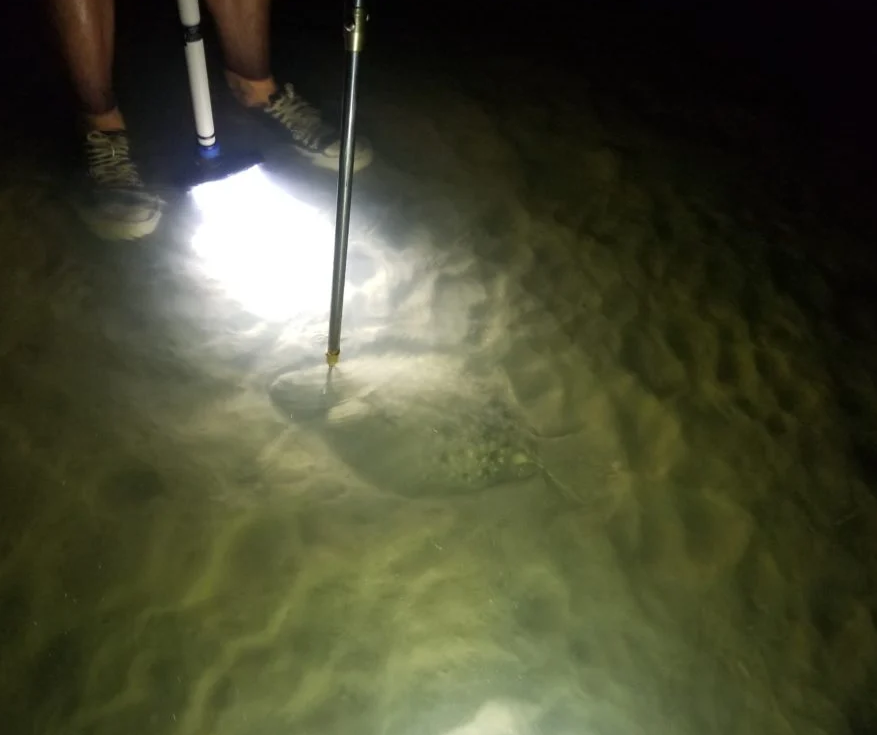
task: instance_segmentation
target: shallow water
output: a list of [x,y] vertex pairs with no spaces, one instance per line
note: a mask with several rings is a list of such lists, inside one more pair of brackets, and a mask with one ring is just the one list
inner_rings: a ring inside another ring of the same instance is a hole
[[365,113],[382,158],[358,180],[342,363],[330,381],[323,366],[333,182],[273,160],[257,197],[258,226],[236,215],[244,190],[199,213],[192,202],[176,196],[159,234],[141,246],[120,248],[90,241],[66,211],[40,161],[7,163],[0,202],[4,265],[0,285],[0,455],[3,489],[0,535],[0,700],[4,732],[201,735],[308,733],[507,735],[594,733],[864,733],[877,722],[869,697],[877,682],[877,502],[872,494],[875,332],[866,303],[852,287],[857,244],[755,193],[741,199],[741,173],[733,161],[666,138],[595,97],[574,106],[550,90],[527,105],[488,74],[455,88],[440,77],[415,89],[402,75],[374,86]]

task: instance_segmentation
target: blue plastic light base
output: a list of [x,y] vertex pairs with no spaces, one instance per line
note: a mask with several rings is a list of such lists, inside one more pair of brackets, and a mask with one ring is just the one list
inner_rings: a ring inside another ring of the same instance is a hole
[[212,160],[218,158],[220,154],[220,147],[218,143],[207,146],[203,145],[198,145],[199,157],[203,160]]
[[178,184],[187,189],[208,182],[221,180],[246,170],[263,162],[263,157],[254,151],[239,151],[233,147],[220,155],[220,147],[218,143],[211,146],[198,146],[197,156],[193,159],[180,170],[176,179]]

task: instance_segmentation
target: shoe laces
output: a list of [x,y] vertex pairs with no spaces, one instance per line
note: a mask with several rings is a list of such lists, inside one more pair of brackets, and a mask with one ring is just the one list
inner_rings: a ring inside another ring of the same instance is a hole
[[129,187],[140,188],[143,184],[138,172],[130,157],[128,137],[124,133],[118,132],[90,131],[86,138],[86,152],[89,174],[99,185],[114,187]]
[[324,127],[318,110],[302,98],[296,95],[292,84],[287,83],[265,109],[267,113],[280,122],[294,137],[299,142],[309,145],[318,143]]

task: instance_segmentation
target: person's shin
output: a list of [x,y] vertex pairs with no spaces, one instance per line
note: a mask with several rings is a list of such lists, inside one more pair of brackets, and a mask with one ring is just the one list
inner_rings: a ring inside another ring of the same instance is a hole
[[88,131],[104,131],[104,132],[125,130],[126,126],[124,118],[121,112],[117,106],[113,106],[112,108],[104,112],[96,113],[86,112],[84,115],[84,125]]
[[263,107],[269,104],[270,98],[279,90],[273,75],[263,79],[249,79],[229,69],[225,69],[225,76],[229,87],[234,97],[243,105],[247,107]]

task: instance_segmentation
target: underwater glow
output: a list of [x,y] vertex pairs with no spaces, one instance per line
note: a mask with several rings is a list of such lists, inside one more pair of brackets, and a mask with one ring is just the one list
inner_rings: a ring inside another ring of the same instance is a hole
[[256,166],[223,180],[198,185],[191,193],[200,214],[200,222],[192,238],[192,245],[205,275],[215,281],[246,310],[266,320],[281,321],[297,316],[313,316],[327,312],[330,297],[334,231],[329,217],[317,209],[298,200],[269,178],[261,167]]

